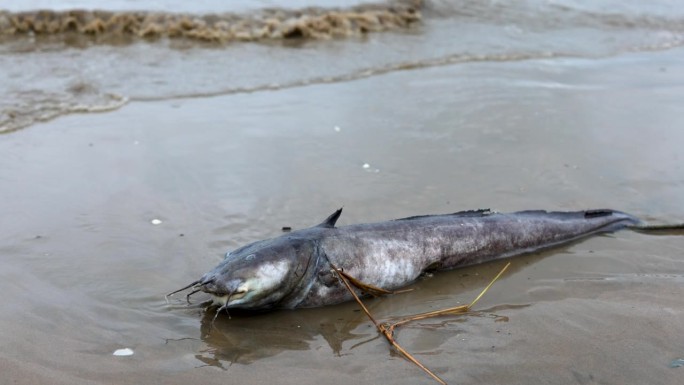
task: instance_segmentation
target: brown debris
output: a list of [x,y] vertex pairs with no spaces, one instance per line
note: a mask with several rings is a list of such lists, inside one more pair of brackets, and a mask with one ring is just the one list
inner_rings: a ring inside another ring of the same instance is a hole
[[332,265],[333,269],[358,304],[370,320],[376,327],[379,333],[383,335],[390,344],[407,359],[417,366],[437,382],[443,385],[447,385],[445,381],[425,366],[399,344],[394,337],[394,333],[396,328],[407,323],[419,320],[447,315],[455,315],[468,313],[472,308],[509,267],[509,262],[497,275],[480,293],[470,304],[429,312],[421,313],[406,317],[398,321],[380,323],[376,319],[370,312],[363,303],[352,287],[352,284],[361,290],[366,291],[368,287],[387,293],[392,293],[382,289],[376,288],[371,285],[365,284],[351,277],[342,270]]
[[346,9],[309,8],[297,11],[281,10],[269,10],[250,15],[220,14],[196,15],[154,12],[120,12],[79,10],[61,11],[32,11],[13,13],[0,10],[0,36],[31,34],[43,35],[76,34],[95,36],[130,36],[142,38],[184,38],[218,42],[270,40],[279,39],[325,39],[364,35],[371,32],[375,32],[404,29],[421,20],[420,8],[423,2],[419,0],[395,0],[386,4],[364,5]]

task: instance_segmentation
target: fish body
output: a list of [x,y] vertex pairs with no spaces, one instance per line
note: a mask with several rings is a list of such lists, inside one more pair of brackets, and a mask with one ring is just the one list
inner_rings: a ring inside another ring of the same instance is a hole
[[317,226],[290,232],[276,238],[255,242],[228,253],[222,262],[188,287],[211,294],[215,302],[223,308],[257,309],[319,307],[351,300],[351,295],[333,270],[333,266],[366,284],[389,290],[401,288],[413,282],[426,271],[446,270],[524,254],[568,243],[595,234],[619,230],[626,227],[643,225],[640,220],[626,213],[607,209],[569,212],[527,211],[508,213],[497,213],[486,210],[465,211],[451,214],[418,216],[382,222],[334,227],[341,213],[341,208]]

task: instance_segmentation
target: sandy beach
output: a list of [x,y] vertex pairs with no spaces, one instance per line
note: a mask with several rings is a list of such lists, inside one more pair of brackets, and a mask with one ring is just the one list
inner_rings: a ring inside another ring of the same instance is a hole
[[[487,207],[500,211],[531,209],[568,210],[608,207],[629,212],[656,224],[684,221],[684,129],[684,49],[675,44],[679,31],[640,33],[579,21],[567,45],[558,31],[511,26],[512,13],[492,22],[508,32],[482,34],[484,21],[437,16],[435,1],[415,30],[373,33],[363,38],[306,42],[297,47],[256,43],[227,47],[198,47],[198,43],[140,42],[120,47],[95,44],[56,52],[40,48],[22,53],[4,44],[4,62],[26,63],[23,82],[11,83],[18,96],[39,85],[38,58],[66,63],[44,80],[44,89],[73,81],[70,68],[88,56],[112,60],[112,70],[95,82],[89,76],[104,68],[101,60],[79,76],[97,92],[125,96],[125,104],[101,113],[67,113],[0,135],[0,214],[0,283],[6,298],[0,306],[0,384],[254,384],[261,383],[298,384],[431,384],[433,380],[390,349],[353,302],[325,308],[217,317],[180,297],[167,304],[163,296],[211,269],[227,251],[253,241],[279,235],[284,225],[295,229],[312,226],[343,205],[340,225]],[[653,235],[624,231],[581,241],[562,248],[512,259],[512,267],[467,316],[422,321],[400,330],[399,342],[450,384],[680,384],[684,369],[677,364],[684,356],[684,236],[680,233]],[[368,300],[369,308],[381,319],[468,303],[506,263],[500,261],[421,278],[409,293]],[[137,66],[145,51],[169,67]],[[597,43],[568,54],[581,39]],[[471,32],[453,43],[455,27]],[[131,348],[132,356],[114,356],[115,350]],[[196,74],[190,68],[201,60],[208,65]],[[263,69],[269,59],[280,72]],[[127,72],[137,84],[125,82]]]

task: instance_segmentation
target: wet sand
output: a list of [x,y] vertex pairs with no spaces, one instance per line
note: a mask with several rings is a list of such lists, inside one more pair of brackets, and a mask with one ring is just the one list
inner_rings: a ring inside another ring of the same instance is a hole
[[[5,298],[0,306],[0,369],[4,383],[25,384],[243,383],[326,384],[370,383],[431,384],[431,379],[390,350],[353,303],[326,308],[218,318],[214,327],[198,307],[163,301],[163,294],[191,281],[215,265],[225,251],[254,240],[278,235],[282,226],[303,227],[318,223],[337,207],[346,207],[340,225],[488,206],[499,211],[538,208],[566,210],[605,207],[623,210],[650,220],[672,222],[684,220],[684,173],[682,167],[684,72],[684,48],[665,51],[629,53],[592,59],[555,58],[511,62],[465,63],[389,73],[353,81],[216,97],[132,102],[117,111],[99,114],[70,115],[0,137],[0,203],[0,283]],[[472,316],[425,321],[399,331],[401,343],[451,384],[540,384],[545,383],[678,384],[684,369],[668,367],[673,360],[684,357],[684,236],[675,234],[658,236],[622,232],[583,241],[554,251],[513,259],[512,270],[487,293]],[[435,275],[417,282],[414,292],[368,301],[379,318],[430,310],[470,301],[502,266],[499,262]],[[121,347],[135,350],[130,358],[111,355]]]

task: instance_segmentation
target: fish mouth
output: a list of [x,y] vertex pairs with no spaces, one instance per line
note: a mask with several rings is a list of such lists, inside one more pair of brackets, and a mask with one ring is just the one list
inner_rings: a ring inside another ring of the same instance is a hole
[[215,284],[215,278],[211,279],[197,280],[181,288],[171,292],[165,295],[165,298],[168,304],[168,298],[173,295],[189,289],[191,290],[186,296],[186,301],[191,304],[190,297],[199,292],[203,292],[211,295],[214,304],[220,305],[223,307],[227,306],[229,301],[242,299],[246,295],[247,290],[241,287],[239,287],[229,292],[219,289],[219,285]]
[[235,301],[241,299],[245,296],[246,292],[245,291],[228,293],[215,292],[205,291],[200,289],[200,291],[204,291],[205,293],[210,294],[212,298],[213,304],[222,306],[226,308],[230,301]]

